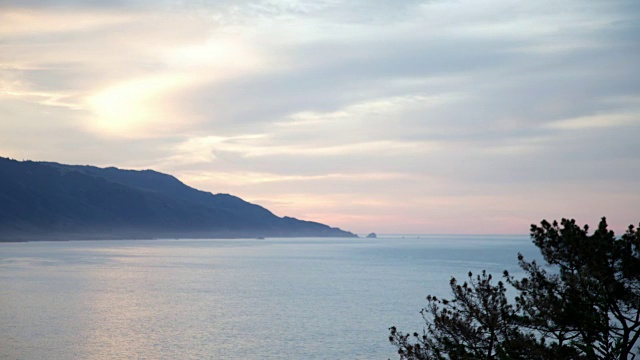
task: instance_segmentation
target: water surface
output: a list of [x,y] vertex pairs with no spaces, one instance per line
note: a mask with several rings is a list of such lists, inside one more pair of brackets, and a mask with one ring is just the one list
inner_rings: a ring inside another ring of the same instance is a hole
[[393,324],[406,331],[420,330],[423,324],[419,314],[427,294],[447,295],[450,276],[464,278],[468,271],[486,270],[498,276],[506,269],[517,273],[517,252],[523,252],[528,259],[536,255],[536,250],[526,236],[385,236],[372,239],[163,240],[0,243],[0,359],[381,359],[394,358],[394,348],[387,343],[388,329]]

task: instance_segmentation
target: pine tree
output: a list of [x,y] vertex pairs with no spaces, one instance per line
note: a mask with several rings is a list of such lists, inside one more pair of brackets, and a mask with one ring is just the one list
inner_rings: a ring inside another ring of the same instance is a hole
[[[413,360],[434,359],[634,359],[640,352],[636,345],[640,336],[640,233],[631,225],[619,239],[608,227],[604,217],[595,232],[589,236],[587,225],[581,228],[572,220],[562,219],[561,223],[542,221],[540,226],[531,225],[531,237],[535,245],[539,248],[547,266],[542,267],[534,261],[528,262],[518,253],[519,264],[526,274],[524,278],[516,279],[504,271],[504,281],[494,282],[492,276],[484,272],[479,276],[468,273],[468,280],[461,284],[454,278],[450,282],[452,299],[440,299],[433,296],[427,296],[427,305],[421,312],[427,325],[421,333],[405,334],[391,326],[389,339],[397,348],[401,359]],[[506,292],[509,286],[518,292],[515,300],[510,302]]]

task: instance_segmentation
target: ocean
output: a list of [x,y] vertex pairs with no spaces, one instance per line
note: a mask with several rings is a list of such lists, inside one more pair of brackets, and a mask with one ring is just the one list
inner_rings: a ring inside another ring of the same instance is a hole
[[0,243],[0,359],[380,359],[397,358],[394,347],[388,343],[388,328],[395,325],[403,332],[420,331],[425,325],[419,313],[427,295],[448,296],[450,277],[465,279],[469,271],[477,273],[485,269],[499,279],[504,269],[521,276],[517,263],[518,251],[528,259],[540,258],[528,236],[389,235],[376,238],[283,238],[220,240],[137,240]]

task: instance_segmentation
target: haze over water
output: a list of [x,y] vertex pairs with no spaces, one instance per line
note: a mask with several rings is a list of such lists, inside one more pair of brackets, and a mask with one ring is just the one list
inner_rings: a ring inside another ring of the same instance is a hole
[[484,269],[498,277],[507,269],[517,275],[517,253],[522,251],[529,260],[538,254],[527,236],[424,236],[384,236],[377,239],[322,239],[206,240],[98,241],[9,243],[0,244],[0,327],[4,333],[0,340],[0,359],[127,359],[131,358],[168,359],[386,359],[394,356],[394,348],[387,343],[388,328],[394,324],[404,331],[421,330],[423,323],[418,312],[425,304],[426,294],[447,295],[450,276],[465,279],[468,270],[478,272]]

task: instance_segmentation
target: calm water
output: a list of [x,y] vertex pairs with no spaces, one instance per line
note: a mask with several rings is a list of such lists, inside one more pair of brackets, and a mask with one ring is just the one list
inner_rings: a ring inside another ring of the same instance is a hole
[[419,313],[427,294],[447,295],[450,276],[464,278],[467,272],[485,269],[497,276],[505,269],[518,270],[516,256],[519,251],[531,259],[537,252],[526,236],[426,236],[406,238],[389,236],[376,239],[307,239],[102,241],[40,242],[0,245],[0,359],[380,359],[395,358],[394,349],[387,342],[388,328],[393,325],[407,331],[421,330],[422,324]]

